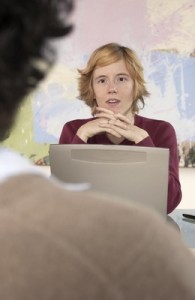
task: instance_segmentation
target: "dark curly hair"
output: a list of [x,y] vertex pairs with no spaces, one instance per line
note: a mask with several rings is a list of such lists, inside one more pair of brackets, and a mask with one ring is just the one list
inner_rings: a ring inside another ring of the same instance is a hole
[[73,9],[73,0],[1,0],[0,7],[0,140],[5,139],[14,122],[17,109],[24,98],[28,93],[32,91],[45,76],[55,60],[55,51],[49,42],[53,39],[67,35],[72,29],[72,25],[68,24],[67,18]]

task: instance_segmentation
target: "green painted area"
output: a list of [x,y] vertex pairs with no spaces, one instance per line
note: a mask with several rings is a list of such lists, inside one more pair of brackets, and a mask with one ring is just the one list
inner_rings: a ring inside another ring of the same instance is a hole
[[34,141],[33,124],[33,114],[31,102],[32,100],[32,96],[27,98],[26,98],[21,107],[18,113],[15,124],[8,139],[6,139],[3,143],[3,145],[12,149],[31,159],[34,163],[43,158],[48,156],[48,152],[49,146],[48,144],[35,143]]

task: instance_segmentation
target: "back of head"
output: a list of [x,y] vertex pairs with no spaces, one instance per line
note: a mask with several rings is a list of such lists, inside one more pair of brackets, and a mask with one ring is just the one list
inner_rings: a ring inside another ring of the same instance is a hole
[[0,11],[0,141],[5,138],[14,121],[16,110],[23,99],[45,76],[48,70],[54,61],[55,53],[51,46],[47,43],[52,39],[67,35],[71,31],[72,26],[68,25],[68,16],[73,8],[73,0],[67,0],[1,0]]

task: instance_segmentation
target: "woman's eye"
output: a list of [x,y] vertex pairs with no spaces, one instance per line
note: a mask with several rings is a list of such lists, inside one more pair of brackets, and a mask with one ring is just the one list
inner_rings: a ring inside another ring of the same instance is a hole
[[106,82],[106,79],[102,78],[98,80],[98,83],[103,84]]
[[118,81],[123,82],[127,80],[127,78],[123,76],[120,76],[118,79]]

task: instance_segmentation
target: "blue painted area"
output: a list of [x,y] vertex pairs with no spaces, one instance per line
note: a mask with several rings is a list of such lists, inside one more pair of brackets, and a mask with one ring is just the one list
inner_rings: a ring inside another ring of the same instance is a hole
[[177,54],[178,53],[172,53],[161,51],[153,51],[150,55],[150,61],[151,73],[149,73],[149,79],[155,83],[155,85],[159,86],[161,91],[162,95],[164,95],[166,86],[166,82],[169,80],[170,72],[173,77],[175,86],[177,93],[177,102],[178,108],[182,118],[186,118],[188,119],[195,118],[195,57],[189,57]]

